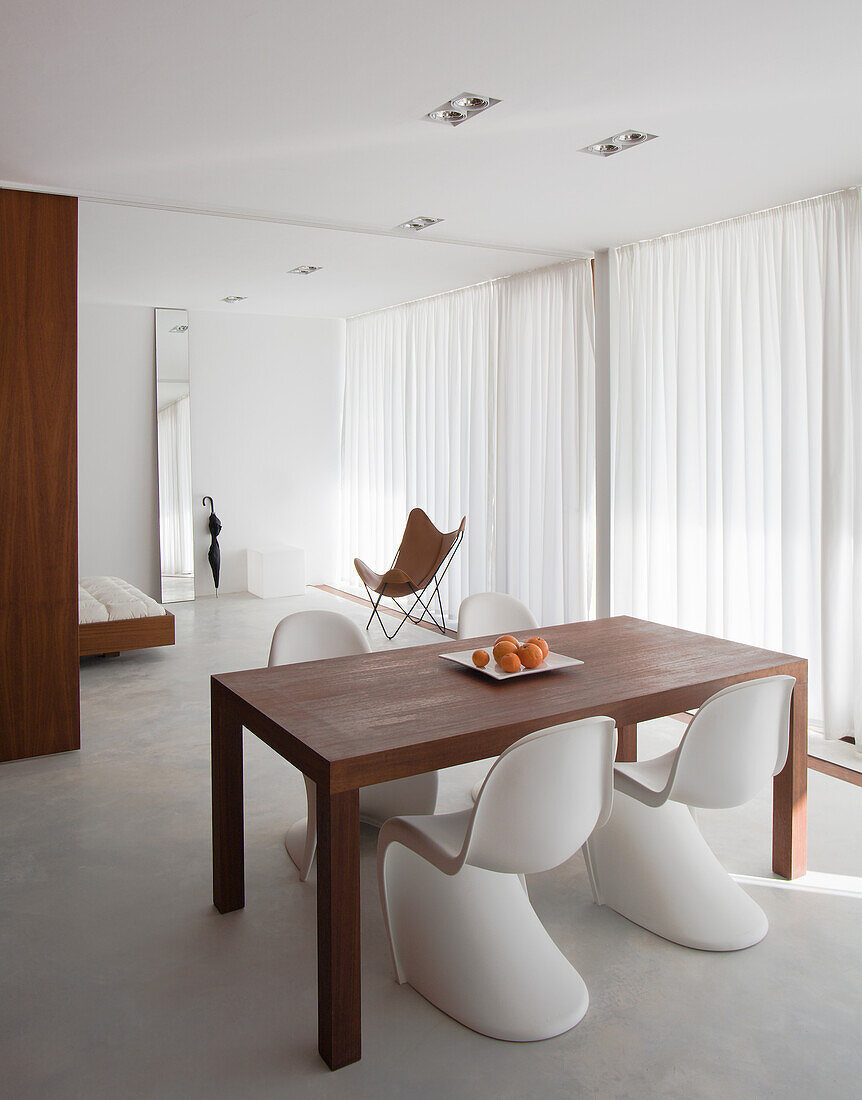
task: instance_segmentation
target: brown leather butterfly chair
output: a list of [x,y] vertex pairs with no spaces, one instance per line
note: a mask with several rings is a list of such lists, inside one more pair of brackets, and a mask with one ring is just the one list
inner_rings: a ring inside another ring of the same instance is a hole
[[[457,530],[447,533],[440,532],[421,508],[415,508],[410,511],[400,545],[390,568],[384,574],[378,574],[358,558],[354,558],[354,564],[372,603],[372,612],[366,625],[366,631],[376,615],[387,638],[392,639],[408,619],[417,625],[427,618],[444,634],[445,624],[439,586],[463,538],[466,521],[464,516]],[[393,634],[388,633],[379,612],[380,603],[384,597],[391,598],[403,617]],[[431,607],[436,594],[439,611],[439,622],[435,617]],[[409,609],[405,610],[399,601],[404,598],[413,599]],[[417,619],[413,613],[418,603],[424,609]],[[430,591],[430,597],[422,598]]]

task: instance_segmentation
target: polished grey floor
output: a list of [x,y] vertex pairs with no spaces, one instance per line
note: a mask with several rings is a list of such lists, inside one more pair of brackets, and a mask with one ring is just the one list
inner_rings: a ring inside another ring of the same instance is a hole
[[[593,904],[581,857],[530,881],[531,899],[552,935],[581,971],[592,994],[587,1018],[569,1034],[538,1044],[507,1044],[483,1038],[459,1026],[391,977],[374,878],[375,833],[363,832],[363,1060],[331,1075],[316,1054],[315,883],[301,884],[282,846],[282,832],[304,809],[300,776],[252,736],[246,738],[247,906],[222,917],[211,906],[208,674],[264,664],[272,628],[282,615],[301,606],[333,606],[333,598],[318,593],[308,598],[264,601],[240,595],[176,605],[177,646],[81,663],[83,746],[81,752],[0,766],[0,1095],[17,1098],[378,1097],[810,1097],[858,1095],[862,1056],[862,789],[811,772],[810,776],[810,881],[788,889],[769,876],[770,810],[768,794],[742,810],[701,814],[702,829],[730,870],[763,879],[750,887],[772,922],[767,940],[747,952],[723,955],[699,953],[666,943]],[[477,766],[445,775],[444,806],[466,805]],[[671,719],[645,729],[645,746],[665,747],[682,729]],[[434,638],[413,628],[402,640],[415,645]],[[358,605],[335,601],[348,615],[362,615]]]

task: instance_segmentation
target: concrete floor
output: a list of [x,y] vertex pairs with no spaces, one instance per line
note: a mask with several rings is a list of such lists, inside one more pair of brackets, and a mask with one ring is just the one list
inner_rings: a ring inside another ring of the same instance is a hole
[[[810,772],[810,867],[848,879],[811,876],[807,889],[769,884],[770,802],[767,794],[741,811],[702,813],[702,830],[730,870],[764,878],[750,889],[771,920],[766,941],[747,952],[716,956],[668,944],[592,903],[582,858],[529,881],[532,900],[545,925],[588,982],[592,1005],[582,1024],[562,1037],[536,1044],[507,1044],[480,1037],[446,1017],[391,976],[375,885],[375,833],[363,831],[363,1060],[331,1075],[316,1054],[315,888],[301,883],[281,844],[283,831],[305,808],[300,776],[251,735],[246,738],[247,906],[222,917],[211,906],[208,674],[265,663],[272,628],[282,615],[300,606],[333,606],[333,597],[317,594],[305,599],[261,601],[244,595],[177,605],[177,646],[82,663],[82,751],[0,767],[0,968],[0,1096],[17,1098],[380,1097],[806,1097],[858,1095],[862,1063],[862,789]],[[444,808],[466,805],[476,766],[444,775]],[[644,728],[646,750],[664,748],[682,729],[668,719]],[[431,634],[410,628],[405,644],[431,642]],[[334,601],[347,614],[361,616],[358,605]]]

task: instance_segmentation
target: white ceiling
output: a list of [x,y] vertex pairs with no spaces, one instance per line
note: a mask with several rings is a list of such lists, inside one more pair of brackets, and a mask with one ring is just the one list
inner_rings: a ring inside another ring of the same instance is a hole
[[[794,0],[727,0],[723,2],[594,0],[366,1],[259,0],[243,6],[221,0],[148,0],[148,4],[119,4],[114,0],[31,0],[4,8],[0,78],[0,180],[84,194],[132,198],[187,208],[209,208],[383,232],[418,213],[446,219],[414,241],[416,265],[435,264],[433,238],[570,254],[651,236],[862,182],[859,112],[862,95],[862,5],[856,0],[804,3]],[[491,94],[503,102],[457,129],[422,121],[422,114],[461,91]],[[658,133],[661,139],[606,160],[581,154],[579,148],[629,125]],[[385,250],[366,266],[367,279],[385,278],[392,255]],[[299,262],[316,262],[305,248]]]
[[[344,317],[553,263],[549,256],[394,237],[83,201],[79,206],[79,300],[93,302],[109,302],[200,310],[315,317]],[[287,271],[303,263],[322,267],[310,276],[288,275]],[[227,295],[244,295],[247,300],[230,305],[220,302]]]

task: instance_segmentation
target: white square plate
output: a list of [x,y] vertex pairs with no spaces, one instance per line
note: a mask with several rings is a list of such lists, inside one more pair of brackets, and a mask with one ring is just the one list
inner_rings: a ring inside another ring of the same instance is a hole
[[478,668],[471,659],[475,649],[455,652],[438,655],[443,659],[462,665],[491,678],[498,681],[514,680],[526,675],[538,674],[544,672],[583,665],[583,661],[561,654],[550,652],[543,662],[534,669],[521,668],[517,673],[506,673],[495,662],[492,655],[488,664],[483,668]]

